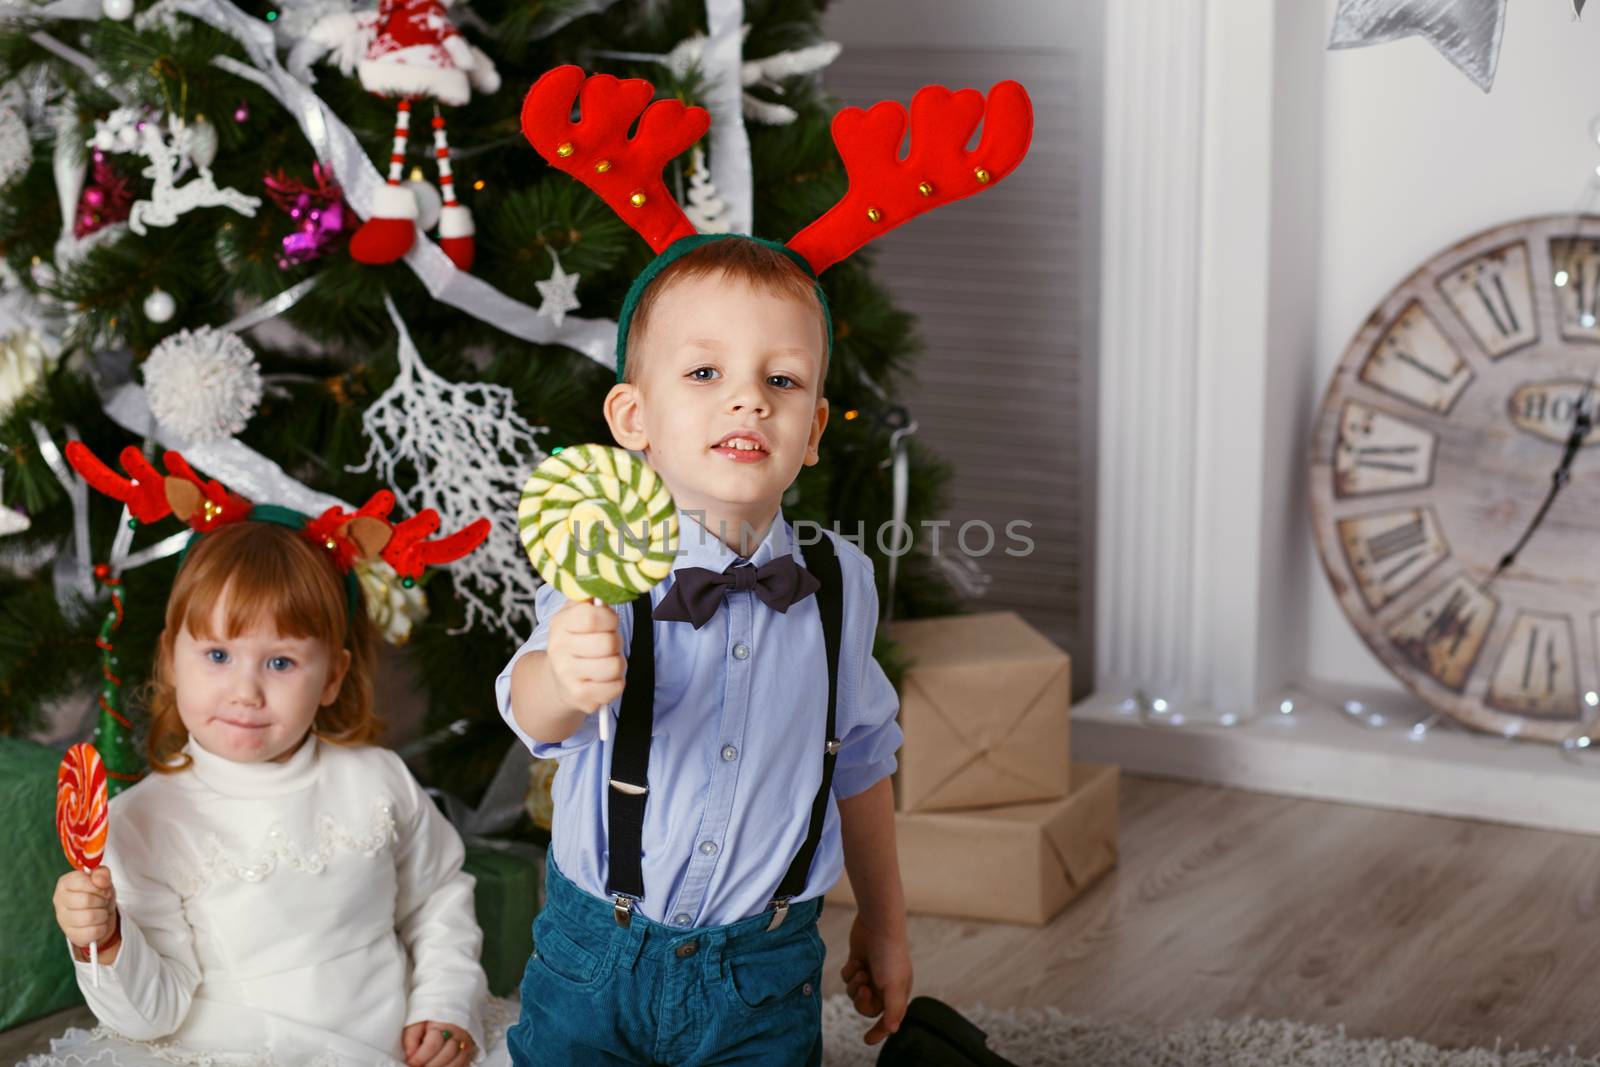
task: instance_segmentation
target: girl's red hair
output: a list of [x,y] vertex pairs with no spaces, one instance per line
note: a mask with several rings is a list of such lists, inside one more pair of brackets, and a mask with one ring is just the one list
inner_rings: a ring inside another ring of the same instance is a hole
[[[383,727],[372,706],[377,637],[359,595],[352,611],[345,581],[328,555],[301,533],[283,525],[258,520],[228,524],[199,538],[189,551],[170,593],[149,691],[149,724],[145,747],[150,768],[163,774],[182,770],[191,762],[181,751],[189,736],[179,716],[172,680],[172,656],[177,634],[185,627],[198,638],[232,638],[264,622],[286,637],[315,639],[332,649],[349,651],[351,663],[335,701],[318,710],[311,729],[323,742],[353,746],[375,742]],[[219,603],[227,607],[220,635],[213,633]]]

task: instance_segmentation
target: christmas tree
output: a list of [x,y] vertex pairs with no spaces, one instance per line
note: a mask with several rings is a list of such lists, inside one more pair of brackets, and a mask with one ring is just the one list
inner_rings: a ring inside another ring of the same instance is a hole
[[[847,182],[827,129],[833,109],[817,77],[838,49],[822,38],[817,0],[486,0],[443,10],[435,0],[386,0],[382,13],[344,0],[7,0],[0,4],[0,719],[0,734],[34,731],[52,706],[99,714],[101,742],[126,749],[182,539],[173,529],[144,529],[100,494],[84,492],[60,452],[75,437],[108,460],[126,447],[179,447],[198,471],[253,499],[314,513],[391,488],[406,513],[433,506],[451,531],[484,514],[496,524],[486,550],[411,589],[390,573],[366,572],[362,583],[390,638],[403,644],[436,737],[425,773],[436,786],[473,800],[511,743],[496,711],[491,682],[533,624],[534,575],[513,532],[516,503],[525,476],[554,447],[611,439],[602,417],[618,307],[651,253],[597,197],[538,158],[519,129],[520,99],[540,73],[562,63],[653,82],[658,93],[709,108],[712,134],[667,167],[668,185],[700,226],[787,239],[838,201]],[[786,517],[866,534],[886,608],[903,617],[951,610],[954,598],[935,561],[917,552],[900,560],[894,590],[877,530],[897,515],[892,449],[910,448],[903,520],[937,519],[943,467],[897,431],[907,423],[893,396],[917,349],[913,327],[858,255],[823,275],[837,331],[826,392],[834,411],[817,467],[806,468],[784,502]],[[393,93],[426,84],[428,95],[400,108]],[[461,36],[439,37],[439,11]]]

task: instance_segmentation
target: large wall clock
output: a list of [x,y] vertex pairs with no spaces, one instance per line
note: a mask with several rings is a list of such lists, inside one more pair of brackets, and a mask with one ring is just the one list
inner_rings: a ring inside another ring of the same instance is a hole
[[1367,644],[1395,675],[1428,704],[1480,730],[1549,741],[1587,736],[1600,706],[1600,450],[1595,426],[1600,407],[1600,218],[1569,215],[1534,218],[1482,232],[1435,256],[1389,292],[1360,328],[1338,364],[1317,418],[1311,461],[1311,508],[1315,540],[1339,603]]

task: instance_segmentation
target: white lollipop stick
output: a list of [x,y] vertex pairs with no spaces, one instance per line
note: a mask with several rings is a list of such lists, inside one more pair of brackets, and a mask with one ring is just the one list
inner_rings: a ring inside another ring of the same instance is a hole
[[[598,719],[598,734],[601,744],[610,743],[612,733],[608,705],[602,705],[596,712]],[[604,601],[597,597],[591,601],[594,606],[605,607]]]
[[[97,989],[100,987],[98,970],[98,945],[97,941],[91,941],[89,948],[90,959],[92,970],[92,982],[93,988]],[[86,876],[92,876],[88,866],[81,869]]]

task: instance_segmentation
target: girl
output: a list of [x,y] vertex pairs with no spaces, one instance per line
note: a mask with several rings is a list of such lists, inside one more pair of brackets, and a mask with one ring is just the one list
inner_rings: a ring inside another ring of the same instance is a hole
[[[58,880],[55,914],[77,960],[78,985],[102,1027],[89,1034],[74,1030],[30,1064],[101,1062],[119,1064],[407,1064],[411,1067],[466,1067],[484,1044],[480,1013],[487,994],[470,876],[462,872],[463,844],[396,755],[372,744],[381,729],[373,710],[374,635],[357,591],[329,552],[294,525],[248,520],[217,527],[194,540],[170,595],[153,674],[147,753],[153,774],[112,800],[105,864],[91,875],[73,871]],[[99,987],[93,983],[86,948],[98,943]]]

